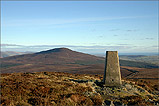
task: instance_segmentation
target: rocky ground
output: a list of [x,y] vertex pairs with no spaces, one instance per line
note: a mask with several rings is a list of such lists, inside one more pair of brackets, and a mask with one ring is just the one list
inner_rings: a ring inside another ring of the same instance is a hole
[[128,80],[126,79],[122,80],[122,85],[119,87],[106,87],[102,85],[102,76],[100,75],[85,75],[73,74],[54,72],[39,72],[37,73],[24,73],[2,74],[1,77],[1,104],[4,105],[72,105],[108,105],[159,105],[159,90],[153,88],[149,86],[145,83],[140,84],[136,81]]

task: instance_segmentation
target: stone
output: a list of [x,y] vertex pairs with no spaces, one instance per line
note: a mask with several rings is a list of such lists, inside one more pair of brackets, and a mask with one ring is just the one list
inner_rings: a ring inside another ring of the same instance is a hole
[[104,86],[111,86],[109,87],[114,86],[121,86],[122,83],[121,78],[120,68],[119,61],[118,52],[116,51],[107,51],[106,54],[105,65],[104,76],[103,80]]
[[132,88],[133,87],[129,84],[126,84],[125,86],[127,90],[131,90]]

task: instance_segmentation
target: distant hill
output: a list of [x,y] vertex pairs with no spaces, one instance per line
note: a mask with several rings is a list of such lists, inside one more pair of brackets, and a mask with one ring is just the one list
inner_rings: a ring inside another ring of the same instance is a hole
[[[56,48],[50,50],[38,52],[38,53],[27,54],[15,56],[5,57],[6,58],[1,58],[1,73],[5,73],[24,72],[40,72],[44,71],[57,72],[65,72],[81,74],[103,74],[104,72],[105,62],[105,58],[103,57],[98,57],[96,56],[83,53],[70,50],[71,49],[63,48]],[[120,60],[121,69],[122,75],[122,77],[125,77],[133,73],[135,71],[131,71],[134,69],[129,69],[129,67],[148,68],[158,68],[158,66],[153,64],[143,63],[145,62],[139,62],[124,60]],[[156,71],[152,73],[150,77],[154,77],[156,73]],[[125,68],[121,68],[124,66],[129,66]]]
[[71,49],[63,48],[56,48],[54,49],[53,49],[45,51],[35,53],[31,54],[27,54],[15,56],[7,57],[2,59],[3,61],[19,63],[32,64],[63,64],[76,63],[81,61],[88,62],[92,61],[93,62],[97,62],[102,61],[105,59],[101,57],[95,57],[97,56],[82,53],[70,50]]
[[[94,69],[92,68],[91,73],[93,69],[94,70],[95,71],[100,70],[96,68],[101,67],[100,63],[101,64],[104,64],[104,58],[82,53],[70,50],[71,49],[63,48],[57,48],[32,54],[27,54],[15,56],[13,56],[0,59],[2,60],[1,66],[2,70],[1,72],[3,73],[20,72],[32,72],[47,71],[64,71],[64,72],[68,71],[74,73],[74,72],[77,73],[78,71],[79,70],[88,69],[91,67],[95,67],[94,68]],[[102,65],[102,69],[103,67],[104,69],[104,65]],[[94,64],[94,66],[91,65]]]

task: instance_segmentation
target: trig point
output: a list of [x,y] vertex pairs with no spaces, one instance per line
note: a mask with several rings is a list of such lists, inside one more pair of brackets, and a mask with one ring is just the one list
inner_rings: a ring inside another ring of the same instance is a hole
[[116,51],[107,51],[106,54],[105,66],[104,75],[103,81],[105,86],[120,86],[122,84],[121,79],[120,67],[119,62],[118,52]]

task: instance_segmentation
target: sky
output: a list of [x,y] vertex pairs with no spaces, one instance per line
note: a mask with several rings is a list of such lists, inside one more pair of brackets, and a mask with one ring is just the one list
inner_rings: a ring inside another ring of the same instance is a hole
[[2,51],[34,51],[34,52],[51,49],[59,47],[66,47],[78,51],[88,53],[102,53],[109,50],[113,51],[117,51],[121,53],[158,53],[158,18],[159,1],[1,1],[1,45]]

